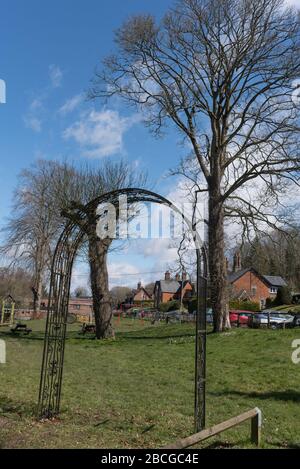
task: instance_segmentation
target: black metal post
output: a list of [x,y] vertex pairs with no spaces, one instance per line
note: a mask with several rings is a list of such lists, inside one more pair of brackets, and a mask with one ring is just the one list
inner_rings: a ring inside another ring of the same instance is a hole
[[[199,432],[205,428],[206,404],[206,330],[207,288],[206,267],[205,269],[204,276],[202,275],[201,262],[202,257],[199,249],[197,249],[197,310],[196,317],[195,364],[195,432]],[[203,260],[206,266],[206,259]]]

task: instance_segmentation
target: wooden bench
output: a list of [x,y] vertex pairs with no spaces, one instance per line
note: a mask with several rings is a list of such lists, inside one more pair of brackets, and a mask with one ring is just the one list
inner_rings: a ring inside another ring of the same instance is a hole
[[27,335],[32,332],[32,329],[29,329],[26,324],[17,323],[14,327],[11,328],[11,332],[14,334],[22,332]]

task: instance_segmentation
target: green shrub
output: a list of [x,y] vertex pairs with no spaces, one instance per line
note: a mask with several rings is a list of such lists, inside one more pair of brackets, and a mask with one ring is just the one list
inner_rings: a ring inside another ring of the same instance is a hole
[[292,300],[292,296],[289,287],[285,286],[283,286],[278,288],[276,298],[274,302],[275,305],[279,306],[287,304],[285,305],[287,305],[291,304]]
[[260,311],[260,307],[258,303],[257,302],[249,301],[234,300],[230,300],[229,304],[229,308],[235,310],[246,310],[256,312]]
[[168,312],[173,311],[179,309],[180,309],[180,302],[177,300],[173,300],[168,302],[162,303],[160,304],[159,308],[161,312]]
[[[197,310],[197,297],[194,297],[190,299],[189,300],[184,302],[184,305],[190,314]],[[207,300],[207,308],[211,308],[211,303],[209,297]]]
[[267,298],[266,301],[266,305],[265,303],[266,308],[272,308],[270,307],[274,306],[274,300],[271,298]]
[[191,314],[195,311],[197,310],[197,298],[195,297],[191,299],[187,302],[187,306],[186,304],[189,313]]

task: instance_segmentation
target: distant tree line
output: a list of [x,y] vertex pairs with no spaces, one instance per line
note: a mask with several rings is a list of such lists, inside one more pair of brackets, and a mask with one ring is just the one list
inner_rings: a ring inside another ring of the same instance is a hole
[[31,289],[33,282],[33,278],[31,273],[19,267],[19,268],[2,267],[0,270],[0,300],[5,298],[9,295],[11,295],[15,301],[17,307],[32,307],[32,298]]
[[258,236],[250,243],[245,244],[241,249],[242,257],[242,266],[246,268],[250,266],[254,268],[260,273],[264,275],[274,275],[282,276],[287,282],[290,288],[295,291],[300,290],[300,227],[295,227],[284,233],[277,231]]

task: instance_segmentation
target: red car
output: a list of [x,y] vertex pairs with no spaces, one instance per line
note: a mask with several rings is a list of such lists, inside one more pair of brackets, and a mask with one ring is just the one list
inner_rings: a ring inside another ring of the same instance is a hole
[[238,323],[241,325],[245,325],[249,326],[251,317],[253,313],[249,312],[250,311],[236,310],[230,310],[229,313],[230,323],[233,325],[237,325]]

